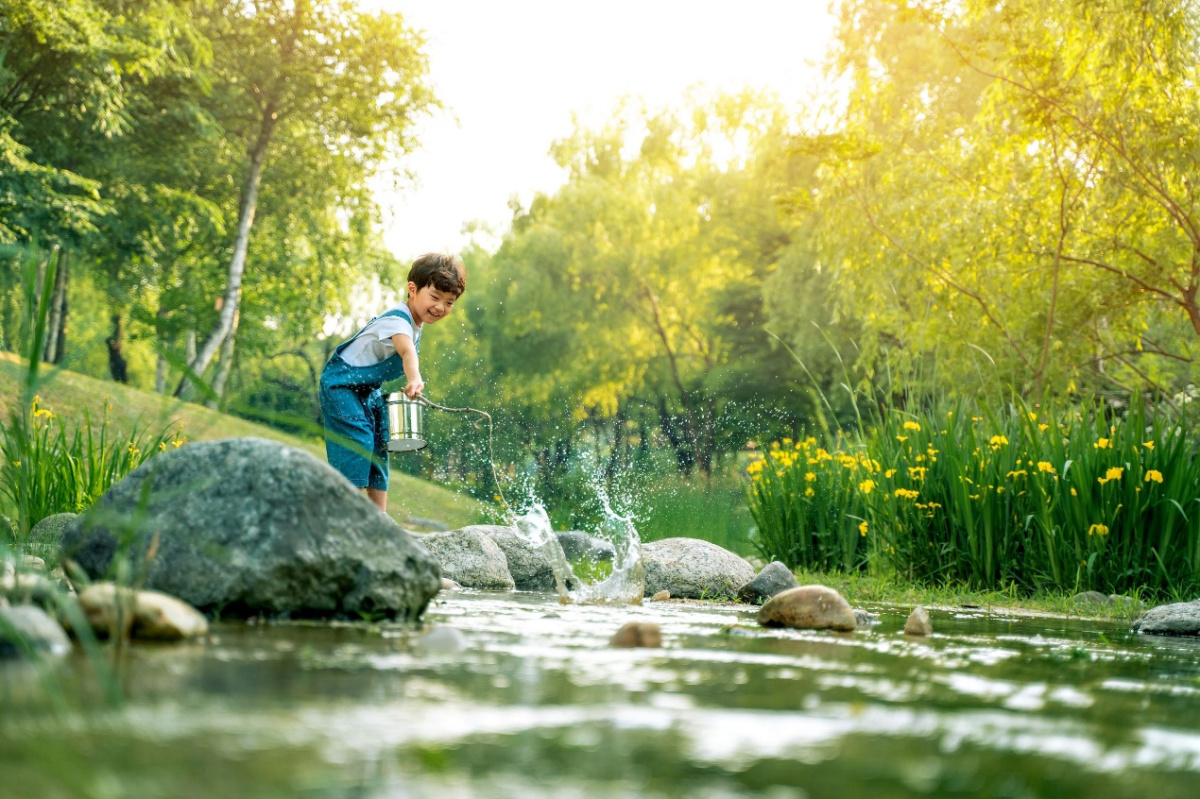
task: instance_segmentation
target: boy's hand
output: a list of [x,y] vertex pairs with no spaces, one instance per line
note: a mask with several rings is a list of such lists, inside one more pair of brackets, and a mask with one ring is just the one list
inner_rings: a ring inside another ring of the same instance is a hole
[[403,393],[410,399],[416,399],[423,391],[425,385],[419,376],[410,378],[403,389]]

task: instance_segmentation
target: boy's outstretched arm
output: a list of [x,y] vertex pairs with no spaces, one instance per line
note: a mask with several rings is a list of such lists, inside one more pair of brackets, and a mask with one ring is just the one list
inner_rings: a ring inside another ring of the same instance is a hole
[[424,383],[420,375],[418,355],[416,348],[411,338],[404,334],[396,334],[390,338],[399,356],[402,360],[407,382],[402,392],[411,399],[415,399],[423,391]]

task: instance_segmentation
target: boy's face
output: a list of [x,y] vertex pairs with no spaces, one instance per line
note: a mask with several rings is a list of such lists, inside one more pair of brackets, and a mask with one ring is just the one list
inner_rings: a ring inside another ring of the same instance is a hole
[[432,285],[426,286],[418,290],[414,282],[408,282],[408,305],[413,314],[415,322],[420,325],[436,322],[449,315],[458,296],[451,292],[441,291]]

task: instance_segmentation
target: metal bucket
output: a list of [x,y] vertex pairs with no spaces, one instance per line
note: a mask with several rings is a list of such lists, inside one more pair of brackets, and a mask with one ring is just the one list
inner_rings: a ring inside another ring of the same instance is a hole
[[389,432],[388,451],[393,452],[404,452],[420,450],[427,445],[424,435],[423,413],[424,407],[421,403],[411,400],[402,393],[397,392],[388,394],[386,401],[389,424]]

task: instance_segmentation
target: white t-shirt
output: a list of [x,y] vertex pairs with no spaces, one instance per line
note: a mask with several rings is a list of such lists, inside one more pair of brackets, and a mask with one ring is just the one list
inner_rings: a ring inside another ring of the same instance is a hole
[[366,326],[342,352],[340,357],[349,365],[359,367],[372,366],[398,354],[390,337],[398,334],[403,334],[413,339],[415,343],[419,338],[419,333],[414,334],[413,325],[405,318],[398,315],[380,316]]

